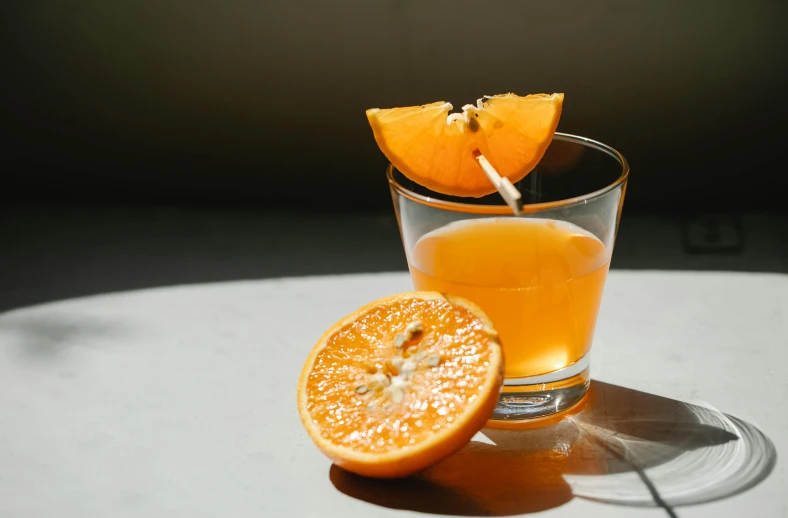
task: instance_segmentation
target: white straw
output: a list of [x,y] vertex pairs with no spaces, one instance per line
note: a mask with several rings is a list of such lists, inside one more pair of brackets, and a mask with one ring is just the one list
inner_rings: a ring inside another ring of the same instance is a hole
[[504,200],[510,207],[517,216],[522,215],[523,206],[521,193],[516,188],[509,179],[500,175],[483,155],[479,154],[476,159],[484,172],[493,185],[498,191]]

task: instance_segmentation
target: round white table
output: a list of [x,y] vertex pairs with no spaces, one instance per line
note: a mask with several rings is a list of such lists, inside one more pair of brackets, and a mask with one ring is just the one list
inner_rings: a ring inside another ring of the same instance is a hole
[[355,275],[178,286],[60,301],[0,314],[0,516],[77,518],[132,517],[341,517],[451,515],[516,515],[539,511],[548,516],[671,516],[694,517],[743,516],[788,516],[788,463],[782,455],[788,448],[788,379],[782,369],[788,364],[788,276],[753,274],[613,271],[608,282],[592,354],[592,387],[585,410],[549,428],[516,431],[484,430],[463,451],[418,476],[399,481],[372,481],[343,472],[322,456],[303,431],[295,407],[295,385],[303,359],[323,330],[337,319],[370,300],[410,288],[408,274]]

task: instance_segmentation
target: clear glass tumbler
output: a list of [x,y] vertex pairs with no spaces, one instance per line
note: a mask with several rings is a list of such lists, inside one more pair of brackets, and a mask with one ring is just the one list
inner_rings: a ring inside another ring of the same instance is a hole
[[391,165],[388,172],[392,196],[413,283],[417,290],[431,290],[463,296],[478,304],[489,316],[499,333],[506,361],[505,384],[493,420],[518,420],[544,416],[565,410],[582,399],[589,385],[590,349],[621,212],[629,170],[625,157],[610,147],[583,137],[557,133],[541,162],[517,185],[525,201],[524,216],[515,216],[497,193],[480,198],[457,198],[433,192],[407,179]]

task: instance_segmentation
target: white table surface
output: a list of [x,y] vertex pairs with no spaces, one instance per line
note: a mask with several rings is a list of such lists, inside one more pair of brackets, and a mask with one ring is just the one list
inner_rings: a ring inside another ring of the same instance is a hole
[[[302,362],[320,333],[337,319],[372,299],[411,288],[407,273],[252,281],[171,287],[61,301],[0,314],[0,516],[12,518],[175,517],[313,517],[424,516],[423,512],[472,515],[541,512],[546,516],[683,517],[788,516],[788,376],[788,276],[758,274],[613,271],[608,282],[593,350],[592,367],[597,405],[587,419],[568,420],[553,429],[515,432],[485,431],[468,448],[420,477],[403,482],[370,482],[341,472],[320,454],[303,431],[295,407],[295,385]],[[592,442],[602,450],[595,458]]]

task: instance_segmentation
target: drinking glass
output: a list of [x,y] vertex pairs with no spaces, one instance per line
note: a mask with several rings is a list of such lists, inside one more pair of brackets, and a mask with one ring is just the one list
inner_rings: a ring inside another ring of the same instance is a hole
[[492,321],[499,334],[506,364],[504,386],[492,420],[520,420],[558,413],[578,403],[587,391],[590,378],[590,349],[622,208],[629,170],[626,159],[613,148],[587,138],[557,133],[541,161],[517,186],[525,202],[523,216],[515,216],[497,193],[479,198],[461,198],[440,194],[412,182],[390,164],[387,174],[412,281],[417,290],[437,291],[462,296],[478,304]]

